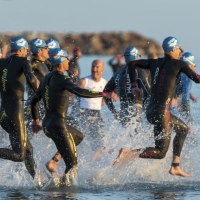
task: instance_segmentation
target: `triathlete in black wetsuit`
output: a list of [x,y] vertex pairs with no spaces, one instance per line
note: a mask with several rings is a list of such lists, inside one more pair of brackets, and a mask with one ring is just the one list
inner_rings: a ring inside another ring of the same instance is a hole
[[25,78],[33,88],[37,88],[37,79],[33,74],[31,70],[31,66],[29,62],[26,57],[28,52],[28,44],[26,40],[20,37],[16,37],[11,40],[11,53],[14,54],[5,59],[0,59],[0,89],[2,102],[1,103],[0,119],[0,123],[4,130],[8,132],[12,149],[0,148],[0,158],[5,159],[11,160],[16,162],[20,162],[25,161],[26,168],[33,178],[35,175],[34,164],[32,148],[31,144],[27,138],[26,129],[24,122],[24,102],[23,104],[24,94]]
[[[142,98],[136,98],[132,92],[132,84],[130,78],[130,74],[129,70],[128,65],[129,62],[135,60],[140,59],[140,55],[138,49],[132,46],[128,46],[130,47],[127,47],[124,53],[125,61],[126,61],[126,65],[115,73],[114,75],[109,81],[105,87],[104,91],[108,91],[111,92],[115,90],[117,93],[119,97],[120,101],[120,110],[119,119],[123,126],[127,126],[129,123],[132,117],[137,115],[137,114],[142,107]],[[136,87],[140,88],[145,94],[145,97],[149,95],[149,89],[146,83],[146,80],[142,75],[140,70],[138,74],[137,72],[136,84],[134,81]],[[111,99],[105,99],[106,103],[107,104],[109,109],[115,116],[116,117],[118,117],[117,111],[116,111]]]
[[68,107],[68,102],[69,92],[70,92],[82,97],[90,98],[101,97],[107,94],[99,92],[94,92],[79,88],[79,87],[72,83],[69,77],[64,76],[64,72],[69,69],[68,58],[60,56],[56,56],[51,60],[55,65],[56,69],[52,72],[45,76],[36,94],[32,100],[32,113],[35,124],[39,123],[37,104],[40,99],[43,98],[44,105],[46,110],[45,117],[43,120],[43,127],[45,134],[53,140],[58,150],[62,156],[64,160],[66,167],[65,173],[67,173],[71,168],[77,164],[77,155],[76,148],[74,140],[65,123],[66,111]]
[[[29,42],[30,46],[30,49],[32,54],[32,58],[31,62],[32,66],[32,71],[39,81],[41,81],[43,77],[49,73],[49,71],[48,66],[52,65],[47,63],[49,58],[48,50],[49,50],[47,45],[45,41],[41,39],[37,38],[34,39]],[[28,130],[30,129],[30,125],[32,120],[30,112],[30,99],[27,100],[25,104],[25,117]],[[32,95],[33,96],[34,91],[33,90],[28,84],[27,86],[27,92],[29,99]]]
[[[184,172],[183,172],[179,166],[180,158],[181,151],[188,131],[188,126],[181,120],[174,116],[170,112],[170,107],[171,101],[173,97],[177,78],[181,72],[187,75],[191,79],[197,83],[200,83],[200,76],[190,69],[188,65],[184,62],[179,59],[182,52],[180,47],[176,38],[172,37],[167,37],[163,42],[163,48],[165,52],[165,58],[142,60],[134,61],[130,63],[129,68],[133,73],[131,75],[131,82],[134,82],[135,78],[135,67],[139,67],[150,70],[152,79],[152,86],[151,95],[147,109],[146,114],[148,121],[154,125],[155,147],[150,147],[143,149],[145,150],[138,155],[142,158],[147,158],[160,159],[164,158],[168,150],[170,142],[171,136],[171,128],[175,129],[176,135],[173,144],[173,156],[172,165],[169,172],[173,175],[188,176],[190,175]],[[137,151],[132,150],[133,156]],[[116,162],[120,161],[120,154]],[[123,151],[121,151],[121,155],[123,155]]]

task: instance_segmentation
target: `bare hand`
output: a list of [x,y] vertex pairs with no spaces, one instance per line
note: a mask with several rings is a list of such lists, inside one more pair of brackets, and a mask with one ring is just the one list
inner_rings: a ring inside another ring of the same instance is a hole
[[137,87],[136,87],[132,89],[132,93],[135,99],[138,100],[142,100],[143,93],[141,89]]

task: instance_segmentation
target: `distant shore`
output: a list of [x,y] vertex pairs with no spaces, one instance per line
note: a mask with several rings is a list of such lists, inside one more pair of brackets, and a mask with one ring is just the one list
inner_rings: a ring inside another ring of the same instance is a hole
[[75,46],[79,46],[82,50],[85,55],[90,55],[94,54],[99,55],[112,55],[123,54],[124,49],[128,46],[132,45],[138,48],[142,55],[149,55],[154,54],[159,55],[163,54],[162,48],[160,46],[155,40],[145,37],[137,33],[133,32],[113,32],[91,33],[79,33],[81,34],[75,33],[33,33],[29,32],[19,33],[14,33],[8,32],[6,33],[0,33],[0,38],[1,44],[0,42],[1,47],[8,43],[9,39],[14,36],[19,35],[24,37],[28,40],[38,37],[45,40],[51,37],[57,39],[60,43],[61,47],[70,53],[71,53]]

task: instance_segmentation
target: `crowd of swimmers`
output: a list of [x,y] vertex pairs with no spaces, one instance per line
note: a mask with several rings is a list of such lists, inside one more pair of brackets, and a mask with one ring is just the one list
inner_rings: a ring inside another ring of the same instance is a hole
[[[124,54],[113,57],[108,64],[112,67],[113,75],[107,82],[103,77],[105,66],[102,60],[97,59],[92,62],[90,75],[80,78],[80,71],[79,60],[82,55],[80,47],[74,48],[71,60],[68,53],[60,47],[58,40],[51,38],[45,41],[37,37],[28,42],[20,36],[11,38],[9,52],[0,59],[0,88],[1,98],[0,125],[9,135],[11,148],[0,148],[0,158],[18,162],[24,162],[27,170],[34,179],[36,172],[36,167],[33,155],[33,151],[28,132],[36,132],[41,131],[54,142],[57,149],[54,156],[46,164],[47,169],[52,173],[57,170],[59,160],[63,159],[65,164],[64,179],[68,181],[70,174],[77,170],[78,154],[76,146],[80,144],[84,138],[85,132],[89,132],[92,151],[97,152],[94,158],[106,153],[100,150],[103,146],[103,135],[102,130],[103,122],[101,114],[102,103],[106,104],[116,120],[125,128],[130,125],[130,120],[145,111],[148,122],[154,126],[154,134],[155,146],[136,149],[121,148],[117,157],[113,162],[113,167],[136,157],[148,159],[163,159],[168,151],[172,129],[176,134],[173,141],[173,159],[168,173],[185,177],[190,175],[182,170],[180,166],[182,148],[189,129],[187,123],[191,120],[189,100],[197,101],[196,97],[191,94],[191,80],[200,84],[200,75],[194,72],[196,67],[194,56],[189,52],[184,52],[176,38],[171,36],[164,39],[162,45],[164,52],[164,56],[157,58],[142,59],[139,50],[132,45],[123,50]],[[174,109],[181,110],[187,121],[182,120],[174,113]],[[120,110],[116,109],[115,103],[119,98]],[[28,96],[26,102],[24,95],[26,91]],[[67,112],[70,104],[72,113]],[[80,128],[79,120],[84,127]]]

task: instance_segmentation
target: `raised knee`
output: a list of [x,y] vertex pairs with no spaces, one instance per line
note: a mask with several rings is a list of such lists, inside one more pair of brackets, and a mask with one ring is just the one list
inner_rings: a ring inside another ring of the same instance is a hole
[[167,151],[164,151],[160,153],[159,159],[161,159],[165,158],[165,157],[167,153]]
[[18,153],[16,161],[19,162],[23,162],[25,159],[25,152],[20,152],[22,153]]

